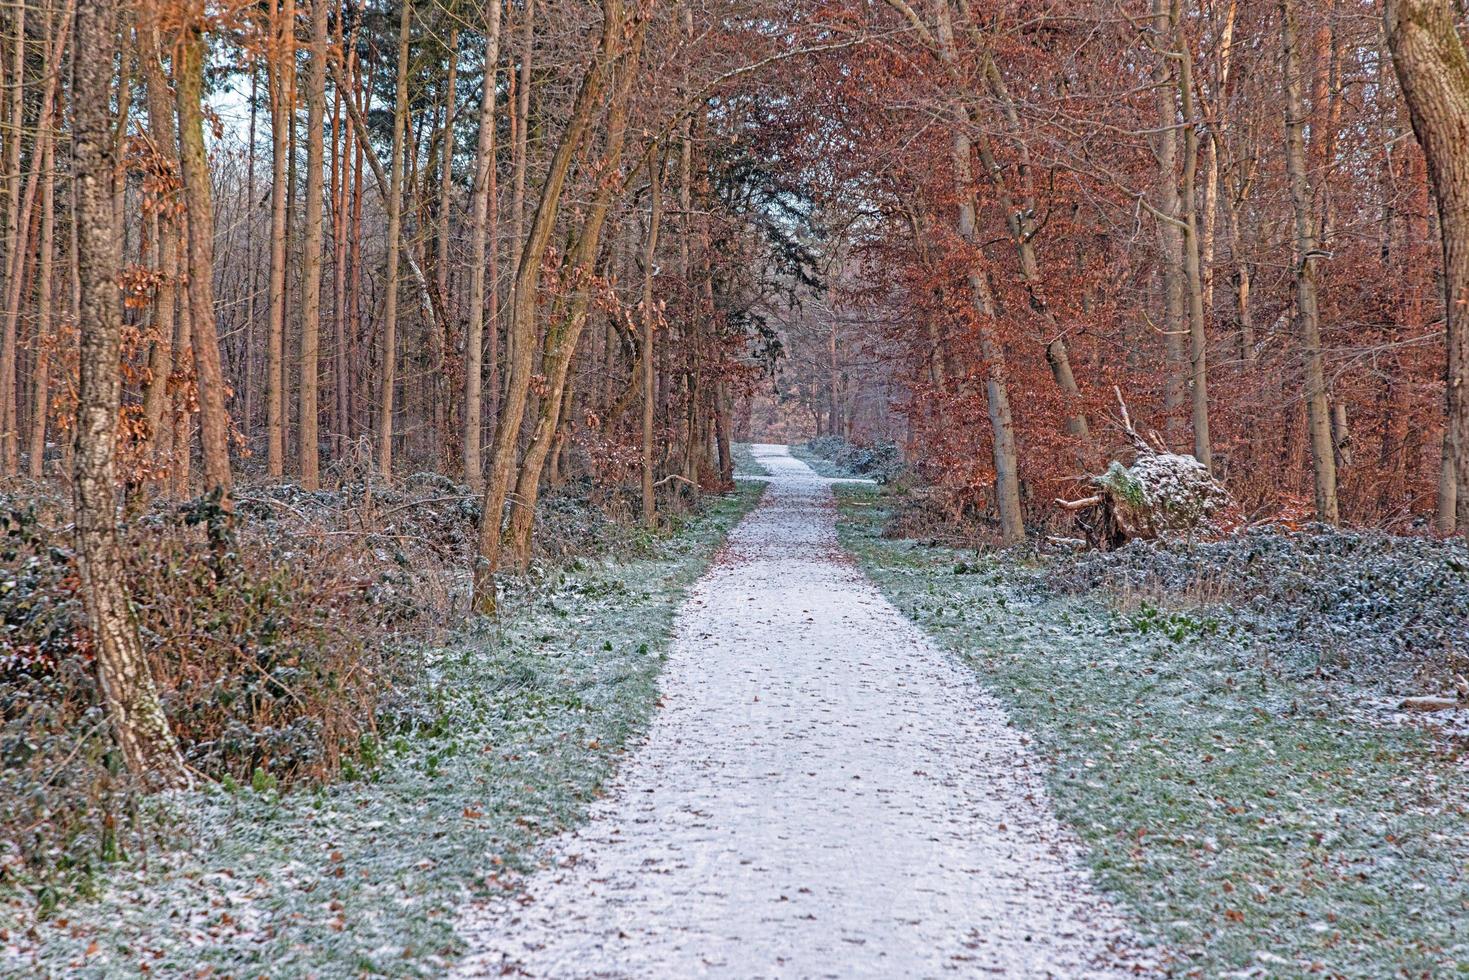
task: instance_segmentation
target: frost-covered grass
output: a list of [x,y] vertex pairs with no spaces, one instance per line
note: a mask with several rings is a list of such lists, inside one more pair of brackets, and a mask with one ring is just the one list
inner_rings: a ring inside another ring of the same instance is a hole
[[820,476],[837,479],[855,476],[851,471],[832,460],[819,455],[812,451],[808,444],[790,444],[789,451],[792,456],[805,463]]
[[532,843],[581,819],[629,739],[643,730],[658,696],[656,682],[676,608],[732,526],[758,499],[763,486],[747,484],[637,560],[577,565],[506,601],[499,624],[483,626],[448,646],[419,654],[418,681],[354,778],[321,791],[278,794],[269,786],[211,790],[164,802],[179,829],[180,849],[134,856],[100,883],[98,895],[34,926],[29,935],[0,921],[0,975],[129,976],[217,975],[290,977],[440,976],[461,949],[454,931],[455,912],[469,896],[497,888],[501,871],[522,867]]
[[880,538],[884,504],[870,488],[840,487],[842,540],[890,599],[937,640],[970,663],[1049,766],[1049,786],[1059,813],[1086,842],[1096,880],[1132,909],[1141,932],[1156,941],[1180,976],[1437,976],[1469,971],[1469,793],[1465,789],[1463,747],[1427,730],[1367,726],[1334,699],[1352,696],[1251,654],[1227,614],[1214,618],[1148,606],[1120,612],[1098,596],[1060,596],[1048,589],[1040,566]]
[[749,443],[732,443],[732,457],[736,478],[745,477],[760,477],[768,475],[767,471],[754,456]]

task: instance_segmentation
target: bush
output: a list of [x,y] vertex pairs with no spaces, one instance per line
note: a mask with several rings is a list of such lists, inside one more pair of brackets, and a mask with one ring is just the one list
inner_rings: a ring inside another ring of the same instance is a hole
[[828,460],[847,472],[857,476],[866,476],[884,484],[894,482],[907,471],[901,453],[897,446],[891,443],[880,443],[865,445],[850,443],[838,436],[824,436],[808,441],[805,446],[808,452],[820,458]]
[[[206,500],[145,506],[123,530],[131,594],[153,675],[187,763],[199,774],[227,785],[285,792],[372,767],[379,727],[411,726],[419,710],[399,693],[398,675],[413,658],[393,655],[406,643],[435,639],[465,611],[481,506],[470,490],[436,474],[416,474],[393,486],[361,474],[334,490],[305,491],[290,484],[237,487],[235,517],[224,552],[210,545],[210,530],[224,525],[218,506]],[[64,893],[86,887],[94,871],[156,839],[164,828],[141,818],[139,788],[121,766],[101,703],[72,547],[69,502],[38,485],[21,497],[0,500],[0,891],[31,895],[46,912]],[[585,481],[544,495],[539,508],[536,557],[552,564],[591,554],[636,552],[651,542],[644,530],[618,523],[607,513],[628,503]]]
[[[129,587],[153,675],[189,767],[211,779],[248,783],[260,772],[284,785],[327,779],[372,734],[376,700],[388,681],[380,645],[371,641],[377,631],[401,625],[401,619],[371,601],[381,576],[359,579],[332,572],[328,547],[295,540],[289,553],[246,524],[227,554],[218,554],[205,540],[211,504],[181,508],[152,510],[126,529]],[[133,819],[136,787],[123,771],[113,746],[95,678],[91,639],[85,624],[64,506],[9,508],[0,520],[0,618],[6,631],[0,639],[0,837],[6,841],[0,882],[30,889],[45,907],[59,891],[82,884],[99,863],[122,857],[146,830]]]
[[1112,553],[1093,552],[1057,560],[1050,573],[1050,582],[1064,591],[1080,592],[1101,588],[1122,596],[1207,607],[1224,605],[1275,660],[1309,672],[1337,668],[1362,681],[1395,683],[1410,691],[1414,684],[1436,684],[1455,673],[1469,671],[1469,556],[1462,542],[1320,528],[1300,533],[1265,527],[1215,542],[1135,541]]

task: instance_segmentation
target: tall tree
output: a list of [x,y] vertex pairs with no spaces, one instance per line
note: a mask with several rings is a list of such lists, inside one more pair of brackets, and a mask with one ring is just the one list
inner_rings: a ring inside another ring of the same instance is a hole
[[[496,105],[499,53],[503,0],[488,0],[485,11],[485,50],[470,227],[471,249],[469,290],[465,334],[465,383],[463,401],[463,431],[462,464],[465,482],[477,491],[482,485],[481,449],[483,424],[483,356],[486,328],[486,297],[488,292],[490,310],[496,309],[497,276],[490,276],[487,284],[487,265],[493,265],[492,231],[496,168]],[[497,328],[492,315],[488,325],[490,345],[497,344]]]
[[83,596],[92,629],[102,690],[116,738],[130,769],[158,787],[187,785],[188,776],[149,671],[128,591],[116,520],[114,460],[121,395],[120,359],[122,326],[118,285],[118,244],[114,235],[111,193],[115,143],[112,137],[109,92],[112,67],[117,50],[115,0],[87,0],[77,12],[74,78],[74,158],[81,326],[75,465],[76,525]]
[[270,45],[266,66],[270,96],[270,116],[272,140],[271,234],[266,382],[267,418],[267,471],[272,478],[284,474],[285,437],[285,340],[290,193],[293,183],[289,178],[291,137],[295,118],[295,0],[269,0]]
[[530,393],[534,361],[540,271],[559,216],[565,184],[573,164],[581,154],[611,74],[625,21],[622,0],[603,0],[599,45],[584,73],[560,139],[547,167],[534,216],[519,255],[507,330],[507,393],[497,421],[490,471],[484,490],[480,533],[473,579],[473,606],[478,613],[494,614],[496,606],[496,578],[501,554],[503,514],[518,457],[519,436]]
[[[642,454],[641,499],[642,518],[645,525],[652,527],[657,520],[654,478],[655,456],[654,434],[655,416],[655,332],[659,318],[655,306],[655,262],[662,211],[662,169],[649,162],[650,213],[643,254],[642,319]],[[689,220],[686,210],[683,222]]]
[[1296,14],[1292,0],[1280,0],[1286,156],[1286,164],[1295,219],[1294,230],[1294,273],[1297,328],[1304,370],[1304,395],[1314,480],[1316,516],[1321,521],[1334,524],[1339,521],[1335,456],[1327,397],[1317,289],[1317,263],[1321,256],[1318,244],[1316,220],[1308,174],[1305,138],[1307,119],[1301,93],[1301,62]]
[[[153,203],[153,247],[159,279],[152,309],[154,335],[150,350],[149,379],[144,399],[147,450],[153,464],[159,471],[166,471],[172,440],[172,422],[164,424],[172,371],[175,307],[177,298],[179,223],[168,202],[161,200]],[[175,98],[164,73],[161,28],[157,9],[144,8],[137,26],[140,60],[146,91],[148,124],[154,152],[160,156],[160,165],[175,171],[178,165],[175,117]]]
[[298,421],[300,482],[303,488],[314,491],[319,485],[318,395],[321,295],[324,235],[323,228],[324,132],[328,47],[328,0],[311,0],[311,28],[307,93],[307,176],[303,274],[302,326],[300,352],[300,380]]
[[382,364],[380,384],[378,446],[378,470],[385,479],[392,477],[394,390],[396,379],[398,302],[404,172],[406,161],[405,141],[408,112],[408,83],[412,5],[408,0],[403,0],[400,15],[392,143],[387,208],[387,263],[382,338]]
[[1416,137],[1424,150],[1438,208],[1443,260],[1447,350],[1446,379],[1447,422],[1445,479],[1440,486],[1439,531],[1469,535],[1469,331],[1465,325],[1465,308],[1469,301],[1469,57],[1457,27],[1456,12],[1449,0],[1386,0],[1385,19],[1388,41]]
[[[200,0],[189,11],[174,49],[175,90],[179,124],[180,165],[187,215],[187,255],[190,339],[198,394],[205,494],[216,496],[222,508],[231,510],[232,477],[229,448],[230,436],[226,400],[227,393],[219,346],[213,292],[214,221],[209,167],[203,134],[204,9]],[[177,454],[186,454],[186,442],[175,441]]]

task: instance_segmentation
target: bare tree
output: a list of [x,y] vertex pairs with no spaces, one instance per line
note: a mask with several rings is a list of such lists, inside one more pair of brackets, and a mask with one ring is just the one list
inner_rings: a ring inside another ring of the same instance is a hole
[[199,396],[200,433],[206,494],[218,495],[220,506],[229,511],[232,482],[229,451],[229,421],[225,404],[226,392],[217,333],[213,294],[213,220],[209,166],[204,142],[202,105],[204,42],[198,16],[184,26],[174,54],[176,104],[178,108],[181,170],[188,218],[188,287],[192,349]]
[[412,4],[404,0],[400,18],[392,148],[387,207],[387,276],[382,339],[382,360],[378,440],[378,467],[384,478],[392,478],[394,389],[396,378],[398,297],[399,289],[398,276],[401,251],[401,225],[405,156],[405,135],[408,111],[408,71]]
[[[650,527],[657,521],[654,479],[655,449],[654,443],[655,401],[655,334],[658,318],[654,304],[655,259],[662,213],[661,168],[649,162],[650,214],[643,255],[642,318],[643,324],[642,391],[642,457],[641,498],[642,520]],[[686,207],[683,222],[687,224],[688,216]]]
[[319,485],[318,389],[323,236],[324,121],[326,102],[328,11],[327,0],[312,0],[310,50],[307,96],[308,113],[307,136],[308,150],[303,278],[302,325],[300,357],[299,421],[298,425],[300,482],[303,488],[314,491]]
[[517,462],[520,430],[529,400],[534,362],[540,269],[555,229],[569,172],[582,151],[607,86],[625,21],[622,0],[602,0],[602,20],[599,46],[586,69],[560,139],[548,165],[536,210],[519,256],[507,330],[508,378],[506,397],[497,422],[491,466],[484,492],[478,552],[474,571],[473,604],[477,613],[494,614],[496,599],[496,575],[500,559],[503,513]]
[[1335,524],[1339,521],[1335,456],[1325,379],[1315,267],[1320,256],[1315,215],[1307,169],[1305,138],[1306,117],[1301,94],[1301,62],[1293,0],[1280,0],[1287,171],[1295,217],[1294,277],[1296,289],[1296,317],[1304,368],[1308,429],[1314,476],[1316,516],[1322,521]]
[[295,110],[295,0],[270,0],[271,56],[266,61],[270,99],[270,116],[272,139],[271,234],[266,382],[267,416],[267,471],[271,477],[280,477],[284,473],[285,419],[284,351],[287,287],[287,255],[291,182],[288,178],[290,139]]
[[[486,6],[485,47],[485,65],[482,83],[476,163],[470,224],[471,250],[470,280],[465,335],[465,382],[463,412],[463,468],[465,481],[477,491],[482,483],[481,450],[483,419],[482,361],[485,339],[486,296],[488,291],[490,308],[494,310],[498,276],[490,276],[487,289],[487,261],[493,261],[493,255],[487,256],[487,243],[490,239],[491,211],[494,205],[496,156],[495,141],[497,76],[502,16],[502,0],[489,0]],[[491,345],[497,342],[496,325],[492,316],[489,325]]]

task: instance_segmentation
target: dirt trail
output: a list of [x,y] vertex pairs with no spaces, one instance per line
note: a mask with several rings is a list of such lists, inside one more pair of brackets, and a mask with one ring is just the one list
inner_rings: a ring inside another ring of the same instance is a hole
[[462,976],[611,977],[753,977],[1104,976],[1123,969],[1112,950],[1125,943],[1125,928],[1090,886],[1074,844],[1052,816],[1037,763],[971,674],[934,648],[843,557],[836,544],[830,485],[777,445],[754,448],[773,478],[762,504],[733,533],[725,553],[687,601],[662,682],[664,707],[587,825],[548,844],[543,870],[524,881],[523,896],[470,908],[460,924],[472,950]]

